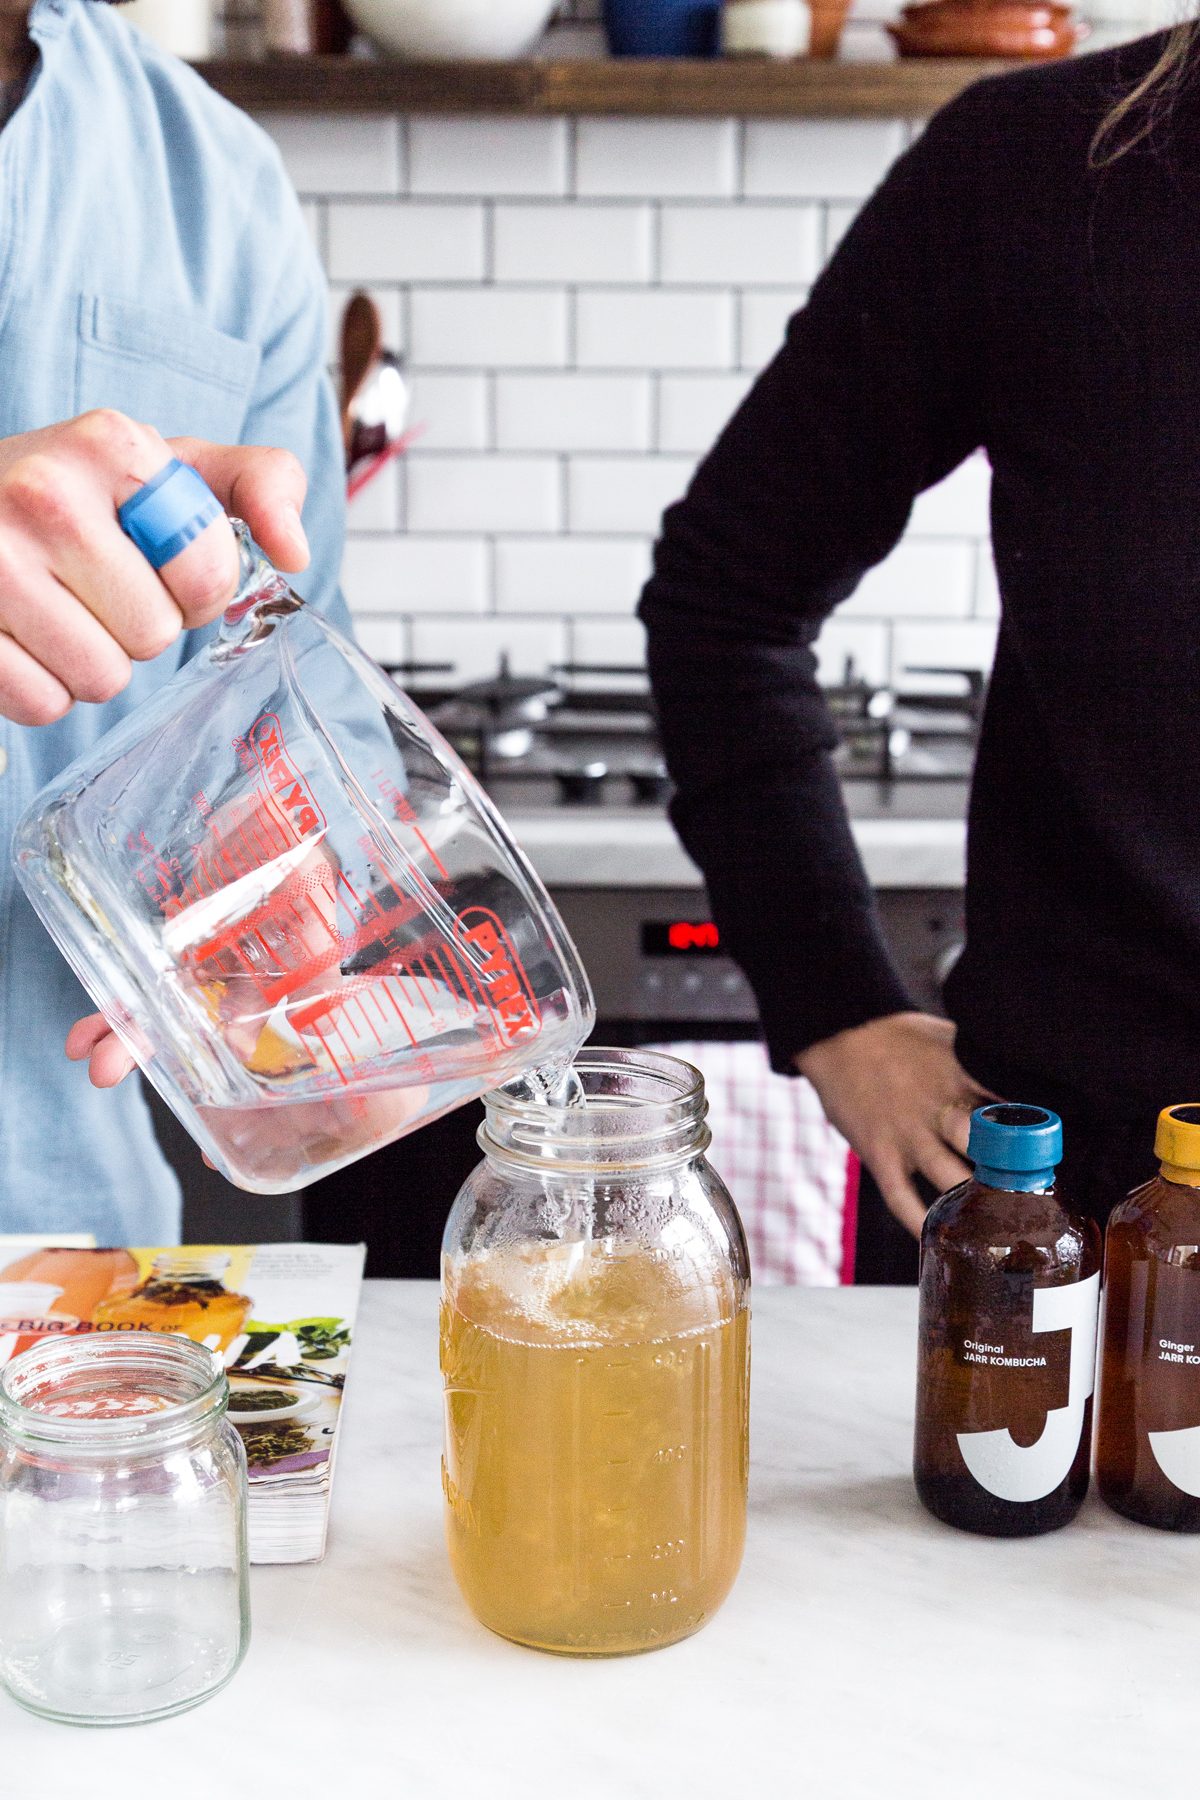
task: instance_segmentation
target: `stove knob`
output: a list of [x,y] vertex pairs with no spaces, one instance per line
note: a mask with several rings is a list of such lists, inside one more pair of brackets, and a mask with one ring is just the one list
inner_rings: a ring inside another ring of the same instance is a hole
[[608,766],[603,761],[594,761],[572,769],[565,769],[557,772],[555,778],[563,802],[574,804],[597,805],[601,802],[608,773]]
[[664,767],[639,770],[631,770],[628,777],[632,788],[635,801],[640,805],[664,805],[671,792],[672,783]]

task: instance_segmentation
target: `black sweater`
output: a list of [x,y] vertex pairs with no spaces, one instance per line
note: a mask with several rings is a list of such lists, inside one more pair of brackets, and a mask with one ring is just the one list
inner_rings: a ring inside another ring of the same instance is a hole
[[982,445],[992,463],[992,527],[1003,614],[968,816],[967,948],[947,987],[961,1058],[980,1081],[1003,1092],[1038,1082],[1125,1115],[1200,1094],[1200,81],[1188,87],[1150,142],[1096,173],[1088,149],[1102,115],[1162,48],[1157,39],[982,82],[938,115],[864,208],[768,367],[665,522],[642,608],[680,835],[705,874],[716,919],[755,988],[774,1065],[784,1071],[810,1042],[912,1004],[885,950],[829,757],[835,738],[810,651],[822,622],[903,533],[914,497]]

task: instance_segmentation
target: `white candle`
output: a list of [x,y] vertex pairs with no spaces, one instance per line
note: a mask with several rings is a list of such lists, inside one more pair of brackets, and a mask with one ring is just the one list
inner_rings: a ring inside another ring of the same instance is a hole
[[210,0],[133,0],[121,9],[124,17],[143,30],[163,48],[185,59],[199,61],[212,53],[213,8]]
[[722,12],[722,48],[727,55],[763,55],[786,58],[804,55],[809,48],[810,30],[809,10],[804,0],[727,0]]

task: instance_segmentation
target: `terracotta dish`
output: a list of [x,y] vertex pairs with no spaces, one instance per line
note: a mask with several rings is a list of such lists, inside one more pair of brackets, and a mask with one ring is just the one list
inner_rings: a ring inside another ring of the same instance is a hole
[[851,0],[810,0],[811,28],[809,55],[815,58],[824,59],[832,58],[837,54],[844,24],[850,8]]
[[1087,33],[1088,28],[1073,19],[1070,7],[1055,0],[925,0],[903,7],[899,21],[887,27],[902,57],[965,57],[1050,59],[1068,54]]

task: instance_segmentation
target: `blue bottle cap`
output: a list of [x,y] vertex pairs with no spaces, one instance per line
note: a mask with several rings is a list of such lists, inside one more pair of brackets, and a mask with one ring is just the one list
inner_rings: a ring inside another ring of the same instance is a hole
[[1062,1126],[1060,1117],[1050,1110],[1031,1104],[996,1102],[975,1110],[971,1117],[967,1156],[975,1167],[975,1178],[985,1186],[1019,1192],[1043,1190],[1053,1185],[1056,1168],[1062,1159]]
[[118,519],[122,528],[156,570],[163,567],[192,542],[223,511],[220,503],[194,468],[178,459],[173,459],[118,509]]

